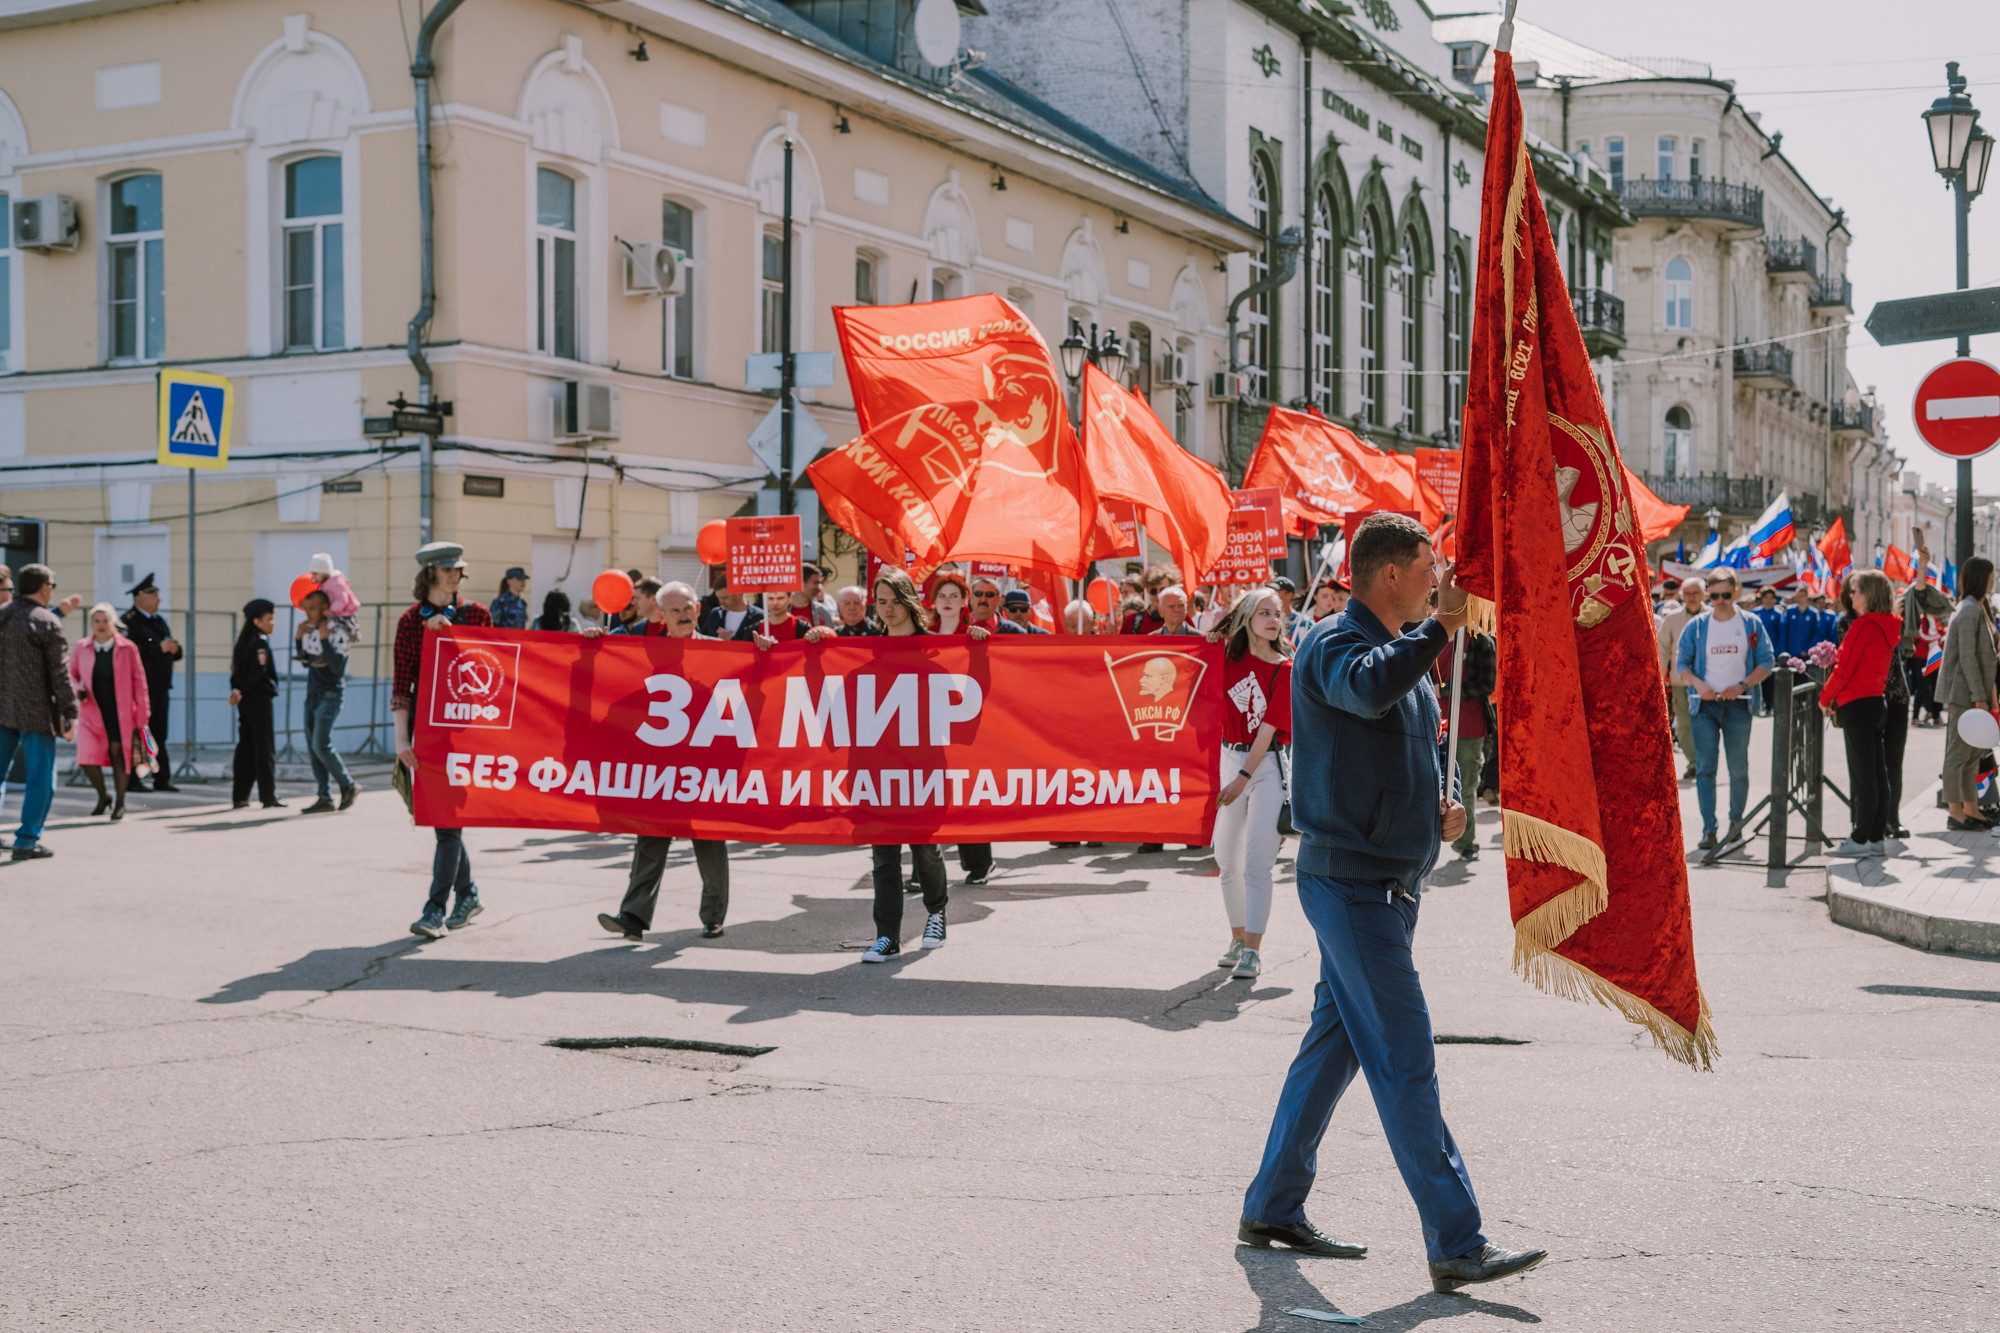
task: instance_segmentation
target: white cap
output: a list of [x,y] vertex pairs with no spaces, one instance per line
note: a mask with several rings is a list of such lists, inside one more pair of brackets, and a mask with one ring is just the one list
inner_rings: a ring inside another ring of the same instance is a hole
[[335,571],[331,556],[327,553],[316,553],[310,558],[309,573],[331,576]]

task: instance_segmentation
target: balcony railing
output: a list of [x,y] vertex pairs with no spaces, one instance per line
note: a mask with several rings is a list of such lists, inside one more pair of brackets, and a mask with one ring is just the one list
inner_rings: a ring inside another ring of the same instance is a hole
[[1645,483],[1664,503],[1689,505],[1698,510],[1713,508],[1732,514],[1759,514],[1775,492],[1767,493],[1767,479],[1762,477],[1730,477],[1719,474],[1703,474],[1694,476],[1667,477],[1652,475],[1645,476]]
[[1628,178],[1621,182],[1619,188],[1622,200],[1635,215],[1649,217],[1676,217],[1712,219],[1761,229],[1763,225],[1763,192],[1754,186],[1729,184],[1712,178],[1688,180],[1658,180],[1646,178]]
[[1766,271],[1773,274],[1790,273],[1817,275],[1817,249],[1811,242],[1803,238],[1792,239],[1766,238],[1764,244],[1766,252]]
[[1873,406],[1864,401],[1851,404],[1836,402],[1831,409],[1831,427],[1835,433],[1867,437],[1873,434]]
[[1599,288],[1580,288],[1572,292],[1573,304],[1580,327],[1586,335],[1595,332],[1606,333],[1623,339],[1625,331],[1625,305],[1621,298]]
[[1845,278],[1822,277],[1814,283],[1810,298],[1810,306],[1814,308],[1838,307],[1851,310],[1853,306],[1852,282]]
[[1760,382],[1763,387],[1792,387],[1793,355],[1789,349],[1774,344],[1757,347],[1736,348],[1733,357],[1734,376],[1737,380]]

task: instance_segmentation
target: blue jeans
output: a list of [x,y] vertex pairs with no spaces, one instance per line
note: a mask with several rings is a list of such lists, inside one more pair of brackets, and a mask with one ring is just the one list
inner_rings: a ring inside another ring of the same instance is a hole
[[1729,771],[1730,826],[1741,823],[1747,802],[1749,784],[1748,751],[1752,721],[1749,699],[1740,698],[1733,700],[1704,700],[1691,719],[1697,761],[1696,782],[1697,801],[1705,836],[1717,833],[1716,786],[1719,747],[1726,757]]
[[432,885],[425,909],[425,915],[445,916],[448,901],[455,890],[461,901],[477,896],[477,889],[471,878],[469,857],[463,844],[463,831],[459,829],[434,828],[435,842]]
[[339,689],[314,691],[309,689],[305,699],[304,716],[307,747],[311,766],[321,798],[329,798],[331,782],[336,781],[343,790],[353,784],[342,758],[332,744],[332,732],[343,703],[343,691]]
[[19,848],[37,846],[51,808],[54,792],[55,738],[52,734],[0,727],[0,777],[10,771],[17,748],[23,753],[25,766],[22,800],[22,821],[15,836],[14,847]]
[[1417,1208],[1430,1261],[1450,1259],[1483,1246],[1479,1209],[1459,1152],[1442,1117],[1431,1024],[1410,948],[1419,904],[1392,894],[1381,881],[1338,879],[1303,873],[1298,876],[1301,903],[1317,937],[1322,962],[1310,1027],[1284,1083],[1260,1168],[1245,1196],[1244,1217],[1268,1223],[1298,1222],[1315,1177],[1317,1150],[1338,1101],[1357,1071],[1364,1071],[1394,1159]]

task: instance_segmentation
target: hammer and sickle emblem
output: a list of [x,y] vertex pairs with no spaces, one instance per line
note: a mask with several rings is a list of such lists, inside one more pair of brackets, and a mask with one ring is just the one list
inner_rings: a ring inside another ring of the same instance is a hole
[[1623,548],[1614,548],[1606,552],[1605,558],[1606,566],[1616,580],[1623,581],[1630,577],[1635,566],[1635,559],[1629,551]]

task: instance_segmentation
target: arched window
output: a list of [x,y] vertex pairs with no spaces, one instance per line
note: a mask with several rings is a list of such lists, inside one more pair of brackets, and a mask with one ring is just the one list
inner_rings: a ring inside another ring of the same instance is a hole
[[[1270,376],[1272,293],[1267,290],[1252,298],[1247,306],[1248,354],[1244,358],[1250,377],[1251,396],[1259,401],[1270,398],[1271,381]],[[1272,240],[1275,226],[1276,210],[1269,169],[1261,155],[1252,159],[1250,204],[1253,227],[1266,238],[1264,247],[1250,252],[1249,277],[1252,285],[1264,281],[1270,273]]]
[[537,169],[535,252],[537,285],[537,351],[566,359],[578,358],[576,181],[560,172],[544,167]]
[[1380,251],[1376,218],[1372,212],[1362,213],[1358,262],[1358,303],[1360,392],[1355,419],[1363,423],[1378,425],[1381,419],[1380,386],[1378,380],[1381,344],[1380,293]]
[[342,161],[339,156],[315,156],[288,163],[284,169],[285,212],[282,248],[284,350],[309,351],[345,347],[344,319],[345,313],[343,232]]
[[1149,400],[1153,391],[1154,379],[1154,368],[1152,360],[1152,333],[1147,325],[1135,322],[1128,326],[1127,359],[1127,378],[1131,387]]
[[109,223],[106,234],[109,279],[108,360],[156,360],[164,354],[164,283],[162,178],[157,173],[126,177],[111,183],[109,190]]
[[1676,258],[1668,262],[1665,271],[1665,324],[1668,329],[1692,330],[1694,326],[1693,313],[1693,278],[1691,265],[1685,258]]
[[1694,476],[1694,444],[1692,416],[1686,406],[1676,405],[1666,411],[1664,422],[1664,476],[1670,479]]
[[1445,349],[1447,376],[1447,414],[1446,429],[1453,445],[1460,445],[1463,413],[1466,394],[1467,354],[1467,318],[1464,268],[1460,255],[1454,250],[1447,255],[1445,266]]
[[1323,189],[1315,197],[1311,236],[1313,323],[1310,397],[1314,406],[1329,414],[1338,409],[1338,283],[1340,276],[1340,250],[1334,230],[1334,204],[1330,191]]
[[1416,241],[1414,232],[1405,230],[1396,263],[1397,284],[1401,293],[1399,320],[1399,369],[1401,376],[1401,410],[1400,427],[1406,434],[1421,433],[1422,415],[1421,383],[1422,338],[1420,318],[1421,299],[1420,280],[1416,264]]

